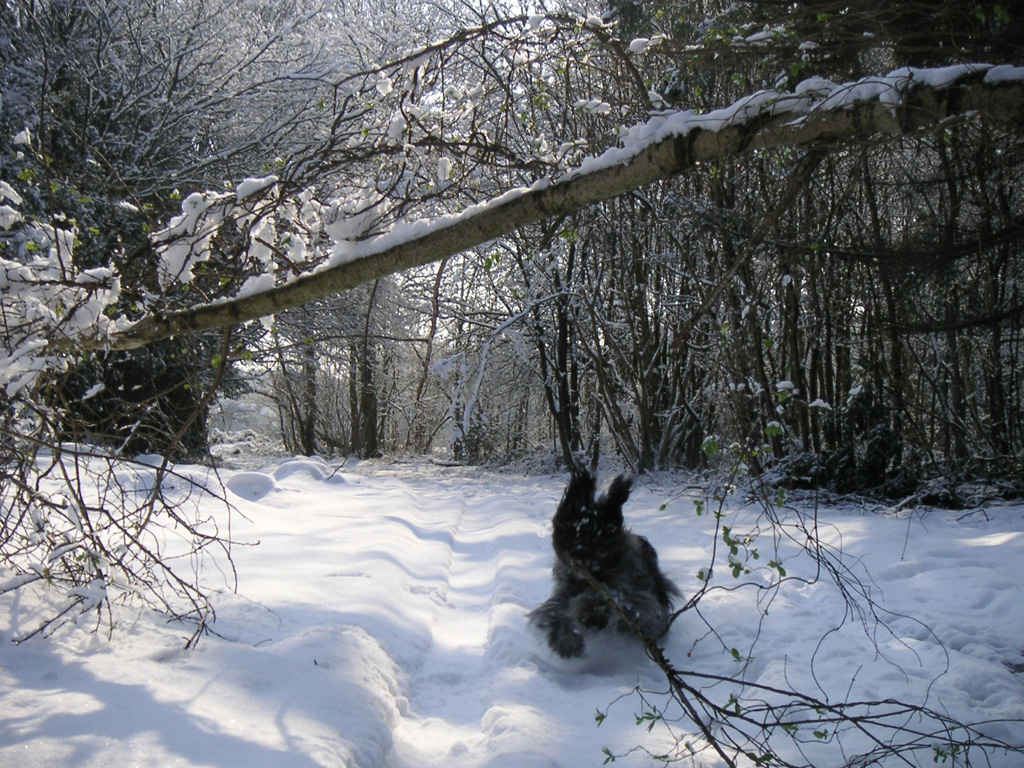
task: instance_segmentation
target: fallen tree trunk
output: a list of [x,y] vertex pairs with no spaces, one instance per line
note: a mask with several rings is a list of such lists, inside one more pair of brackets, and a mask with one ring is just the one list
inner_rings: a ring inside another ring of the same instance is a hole
[[902,70],[887,76],[839,85],[810,82],[795,94],[758,93],[722,110],[702,115],[689,112],[660,117],[635,130],[638,137],[625,147],[613,149],[555,181],[545,180],[529,188],[514,190],[454,217],[399,225],[394,231],[360,244],[350,259],[303,275],[292,281],[251,295],[164,314],[150,314],[95,346],[119,349],[135,348],[168,337],[222,328],[287,310],[394,273],[444,259],[544,219],[564,215],[684,172],[698,164],[772,148],[838,150],[855,141],[878,142],[909,133],[939,129],[953,121],[978,118],[1019,129],[1024,123],[1024,71],[1018,68],[979,65],[937,70]]

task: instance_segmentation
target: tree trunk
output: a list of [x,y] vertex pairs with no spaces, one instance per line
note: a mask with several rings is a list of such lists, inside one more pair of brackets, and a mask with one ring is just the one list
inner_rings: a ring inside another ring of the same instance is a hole
[[134,348],[171,336],[227,327],[284,311],[405,269],[432,263],[510,233],[526,225],[573,212],[715,160],[773,148],[813,148],[821,152],[846,146],[852,140],[877,141],[880,134],[897,134],[949,125],[951,118],[977,115],[1012,126],[1024,123],[1024,83],[1009,80],[989,82],[975,72],[939,88],[915,80],[907,83],[900,102],[872,98],[839,100],[835,107],[806,112],[795,106],[788,110],[782,100],[752,111],[736,108],[718,124],[682,118],[678,133],[662,123],[665,136],[636,150],[616,150],[592,167],[567,174],[562,179],[512,191],[467,212],[422,228],[422,234],[410,236],[408,229],[381,236],[363,245],[360,257],[309,273],[273,288],[244,297],[178,311],[148,315],[108,338],[95,338],[90,344],[117,349]]

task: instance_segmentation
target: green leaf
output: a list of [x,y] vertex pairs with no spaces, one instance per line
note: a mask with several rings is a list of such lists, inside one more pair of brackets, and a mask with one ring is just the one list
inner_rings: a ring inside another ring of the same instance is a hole
[[778,487],[776,495],[775,504],[777,507],[781,507],[785,505],[786,499],[786,490],[782,487]]

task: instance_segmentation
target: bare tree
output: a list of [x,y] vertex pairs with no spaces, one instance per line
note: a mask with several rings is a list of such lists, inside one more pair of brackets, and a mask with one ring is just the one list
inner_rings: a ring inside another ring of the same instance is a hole
[[[1024,77],[1014,66],[965,63],[946,69],[901,68],[904,63],[933,64],[895,32],[865,44],[863,10],[820,20],[788,5],[776,29],[767,3],[706,3],[679,14],[675,28],[628,41],[606,18],[565,13],[507,15],[494,4],[479,9],[471,27],[436,7],[417,34],[394,34],[393,18],[350,40],[329,32],[344,19],[286,4],[248,6],[253,17],[214,13],[217,3],[8,3],[1,12],[22,57],[3,57],[6,134],[0,141],[5,439],[15,478],[4,512],[13,532],[31,523],[37,449],[54,447],[107,385],[84,374],[67,390],[84,354],[103,355],[212,332],[187,380],[196,406],[167,432],[176,445],[238,350],[220,332],[277,316],[407,270],[446,264],[402,279],[416,289],[405,303],[375,296],[333,348],[310,347],[301,361],[288,360],[296,447],[318,449],[316,393],[348,376],[347,417],[330,428],[367,453],[407,441],[428,450],[446,425],[466,456],[492,455],[503,441],[485,427],[532,413],[534,437],[548,427],[566,465],[607,441],[637,470],[699,461],[708,438],[736,439],[774,466],[815,449],[808,472],[790,472],[801,483],[824,461],[888,483],[917,447],[964,461],[1020,455],[1021,386],[1019,203],[1012,193],[1020,172]],[[506,408],[486,391],[508,392],[524,353],[541,395]],[[402,307],[428,319],[424,328],[396,335],[376,321]],[[430,397],[434,412],[397,425],[409,400],[421,409]],[[994,16],[968,38],[978,46],[1004,23]],[[903,28],[915,9],[901,3],[886,25]],[[400,4],[382,9],[403,19],[415,9]],[[60,536],[47,541],[46,559],[65,545]],[[69,564],[72,589],[85,577]]]

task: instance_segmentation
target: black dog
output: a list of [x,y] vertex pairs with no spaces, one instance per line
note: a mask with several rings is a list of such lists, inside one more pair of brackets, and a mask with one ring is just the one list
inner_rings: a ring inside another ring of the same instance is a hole
[[565,658],[581,656],[586,644],[581,630],[602,630],[610,624],[621,631],[629,629],[605,598],[594,589],[581,574],[581,569],[587,570],[646,636],[657,637],[666,630],[673,600],[681,591],[659,570],[656,551],[646,538],[633,533],[624,527],[622,507],[629,495],[632,481],[619,475],[604,494],[595,501],[595,482],[591,475],[583,473],[572,476],[553,519],[553,546],[556,558],[553,569],[554,585],[552,596],[530,613],[530,622],[546,633],[548,644],[554,652]]

